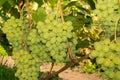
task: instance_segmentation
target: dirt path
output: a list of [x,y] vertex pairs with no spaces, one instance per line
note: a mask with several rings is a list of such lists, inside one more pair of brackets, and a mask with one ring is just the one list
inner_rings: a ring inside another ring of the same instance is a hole
[[[68,69],[59,74],[60,78],[62,78],[62,80],[104,80],[98,76],[98,75],[94,73],[95,74],[86,74],[79,70],[72,70]],[[44,65],[40,67],[41,71],[49,71],[50,67],[50,64],[44,64]],[[57,65],[59,66],[54,66],[53,70],[55,71],[60,69],[62,65]]]

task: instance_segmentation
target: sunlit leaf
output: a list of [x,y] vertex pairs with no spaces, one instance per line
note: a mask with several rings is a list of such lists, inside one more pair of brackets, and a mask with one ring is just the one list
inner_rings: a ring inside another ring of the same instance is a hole
[[36,22],[40,21],[44,21],[46,17],[46,13],[44,9],[42,8],[38,8],[38,10],[34,13],[32,13],[33,20]]

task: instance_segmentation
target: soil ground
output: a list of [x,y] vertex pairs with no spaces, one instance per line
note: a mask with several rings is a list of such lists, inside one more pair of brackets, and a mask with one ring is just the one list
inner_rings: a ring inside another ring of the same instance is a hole
[[[85,73],[80,70],[76,69],[70,70],[72,69],[68,69],[64,71],[59,74],[59,76],[61,79],[62,80],[103,80],[100,76],[94,73],[89,74]],[[49,71],[50,69],[50,64],[46,63],[48,64],[44,64],[44,65],[40,67],[41,71],[45,72],[43,71]],[[62,65],[58,65],[53,67],[53,71],[56,71],[60,69],[62,67],[60,66],[64,66]]]

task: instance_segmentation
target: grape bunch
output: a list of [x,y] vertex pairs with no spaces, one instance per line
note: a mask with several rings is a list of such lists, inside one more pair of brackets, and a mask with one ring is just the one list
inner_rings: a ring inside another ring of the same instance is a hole
[[2,27],[3,32],[7,35],[7,38],[10,44],[13,46],[15,52],[16,51],[18,50],[21,49],[22,39],[22,32],[23,24],[22,26],[23,21],[19,19],[14,19],[16,18],[12,17],[6,21],[3,28]]
[[97,24],[99,24],[103,27],[102,28],[106,30],[108,34],[108,36],[112,34],[113,34],[113,33],[115,29],[114,30],[115,23],[117,20],[119,16],[120,12],[120,7],[118,3],[118,0],[97,0],[96,7],[96,8],[97,9],[93,10],[93,14],[98,18],[98,20]]
[[38,22],[36,28],[34,28],[31,32],[28,37],[28,44],[30,47],[30,51],[31,49],[33,53],[35,53],[40,54],[38,55],[42,57],[40,58],[44,58],[43,60],[44,62],[44,60],[57,62],[57,63],[62,61],[63,62],[64,62],[67,56],[67,49],[66,42],[69,41],[71,48],[71,50],[73,53],[74,56],[75,47],[77,43],[77,38],[76,38],[74,33],[71,31],[73,30],[72,23],[70,22],[66,22],[62,23],[62,22],[58,15],[54,14],[50,14],[45,18],[47,19],[43,22]]
[[91,60],[92,59],[96,59],[97,66],[98,64],[99,66],[104,72],[101,74],[106,78],[108,78],[108,80],[114,80],[112,79],[116,80],[120,80],[120,76],[118,76],[120,73],[120,46],[119,42],[120,44],[120,39],[118,39],[115,41],[110,42],[110,41],[109,39],[105,39],[105,40],[99,42],[95,42],[94,44],[95,50],[92,51],[90,55]]
[[0,56],[3,56],[8,55],[6,51],[2,45],[0,45]]
[[16,53],[13,53],[15,54],[11,57],[13,58],[15,62],[15,66],[17,67],[17,72],[16,70],[15,76],[19,78],[21,80],[38,80],[39,75],[39,71],[40,63],[39,57],[36,57],[38,56],[32,53],[30,55],[28,52],[24,50],[21,50]]

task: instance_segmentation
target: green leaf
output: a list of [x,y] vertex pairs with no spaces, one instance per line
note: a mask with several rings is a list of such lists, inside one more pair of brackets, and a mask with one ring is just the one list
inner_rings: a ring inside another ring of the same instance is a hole
[[35,2],[37,2],[39,6],[37,7],[41,7],[43,4],[43,0],[35,0]]
[[68,7],[76,6],[74,5],[78,2],[76,1],[71,1],[73,2],[69,2],[65,7],[64,5],[64,9]]
[[91,12],[87,9],[86,9],[79,5],[76,5],[77,8],[83,12],[85,11],[85,12],[89,13]]
[[40,9],[39,7],[35,13],[32,13],[33,20],[36,22],[40,21],[44,21],[46,17],[46,13],[44,9],[40,7]]
[[3,8],[2,8],[4,13],[7,14],[5,13],[9,12],[10,8],[11,10],[11,6],[7,1],[3,4]]
[[95,5],[94,0],[86,0],[86,2],[90,5],[91,9],[95,9]]
[[12,17],[13,15],[15,18],[19,18],[20,16],[20,14],[16,8],[12,8],[10,12]]
[[7,1],[5,0],[0,0],[0,7]]
[[13,6],[16,4],[16,0],[7,0],[10,5]]

